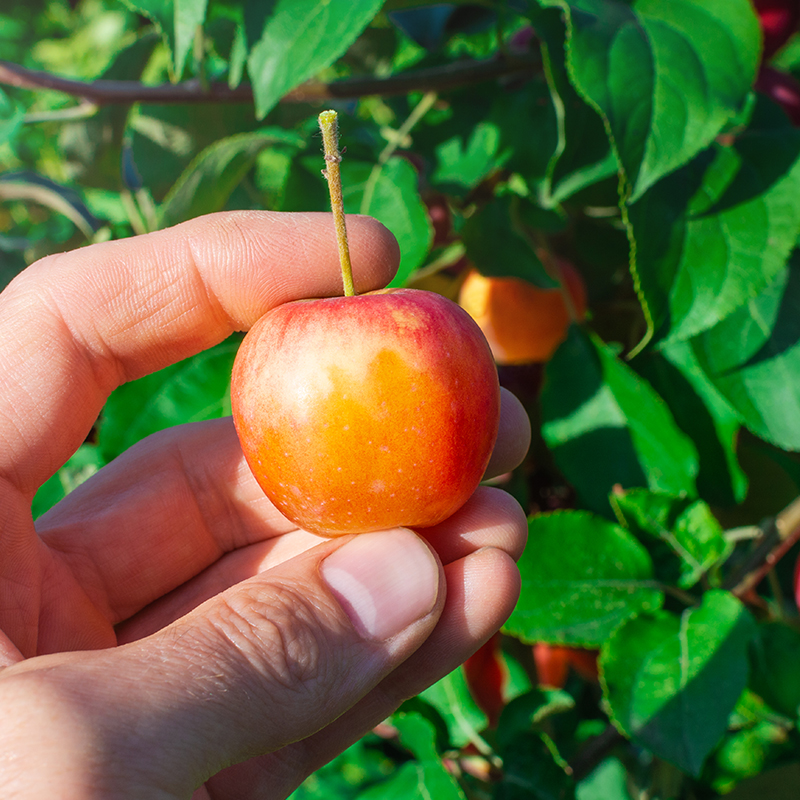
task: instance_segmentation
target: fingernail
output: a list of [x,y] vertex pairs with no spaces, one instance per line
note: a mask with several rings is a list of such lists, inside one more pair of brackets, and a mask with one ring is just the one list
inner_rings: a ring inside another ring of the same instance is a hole
[[412,623],[429,613],[434,607],[438,592],[438,566],[428,547],[410,530],[398,529],[360,535],[326,558],[320,569],[323,577],[357,629],[365,638],[381,641],[397,635]]

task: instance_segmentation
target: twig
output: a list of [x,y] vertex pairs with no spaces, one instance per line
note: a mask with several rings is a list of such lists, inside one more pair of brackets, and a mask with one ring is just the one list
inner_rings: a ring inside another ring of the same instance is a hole
[[[520,74],[531,73],[539,66],[539,59],[533,56],[517,56],[481,60],[468,60],[422,70],[411,71],[383,78],[348,78],[332,82],[308,81],[282,97],[282,102],[297,103],[310,103],[341,99],[352,99],[373,95],[388,96],[405,94],[417,90],[440,92]],[[89,82],[61,77],[47,72],[29,69],[0,59],[0,84],[31,90],[51,90],[61,92],[99,105],[144,103],[163,104],[213,102],[240,103],[251,102],[253,98],[252,86],[245,84],[232,88],[225,82],[211,82],[204,86],[200,80],[195,79],[176,84],[145,85],[137,81],[100,79]]]
[[767,521],[763,538],[752,551],[739,570],[732,574],[723,584],[724,588],[730,589],[734,595],[741,598],[757,586],[777,563],[800,539],[800,498],[797,498],[773,519]]
[[576,782],[581,780],[592,772],[596,766],[602,762],[618,745],[626,741],[625,737],[610,723],[600,734],[588,740],[584,747],[568,762],[571,773]]
[[379,156],[368,177],[364,187],[360,209],[360,214],[368,214],[370,206],[381,171],[389,159],[414,127],[436,102],[437,96],[435,92],[426,92],[411,112],[399,129],[394,132]]

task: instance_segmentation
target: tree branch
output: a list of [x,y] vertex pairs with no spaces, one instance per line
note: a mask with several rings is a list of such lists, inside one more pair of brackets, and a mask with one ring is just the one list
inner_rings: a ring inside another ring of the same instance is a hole
[[774,518],[767,521],[765,532],[761,540],[755,547],[739,570],[734,573],[723,583],[723,587],[731,590],[737,597],[742,598],[755,588],[784,555],[800,540],[800,498],[797,498]]
[[[302,103],[321,102],[336,99],[353,99],[373,95],[389,96],[406,94],[416,90],[442,92],[493,80],[530,74],[540,65],[536,56],[494,58],[481,61],[461,61],[439,67],[407,72],[385,78],[348,78],[328,83],[311,80],[294,89],[284,96],[281,102]],[[145,103],[164,104],[211,102],[222,103],[247,103],[253,100],[252,86],[245,84],[232,88],[222,81],[203,86],[197,79],[175,84],[145,85],[137,81],[99,79],[89,82],[61,77],[44,71],[32,70],[10,62],[0,60],[0,84],[31,90],[51,90],[61,92],[97,105]]]
[[588,776],[617,746],[627,741],[624,736],[610,723],[602,732],[587,741],[583,747],[568,761],[572,777],[577,782]]

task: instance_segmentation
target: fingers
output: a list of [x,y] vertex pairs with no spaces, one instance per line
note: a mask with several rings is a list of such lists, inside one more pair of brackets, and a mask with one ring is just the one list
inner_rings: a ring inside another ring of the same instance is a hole
[[116,624],[187,581],[217,561],[223,554],[296,528],[275,509],[257,485],[243,457],[230,417],[168,429],[143,440],[94,475],[36,523],[41,539],[69,569],[111,623]]
[[[88,778],[94,787],[125,785],[130,796],[188,796],[197,783],[228,765],[307,737],[347,712],[404,661],[430,636],[442,612],[445,597],[443,569],[424,542],[410,531],[400,529],[345,539],[331,540],[214,598],[160,633],[139,642],[107,650],[32,658],[0,673],[0,696],[4,710],[0,728],[0,746],[5,756],[25,765],[19,746],[35,741],[34,764],[51,745],[59,754],[59,779],[64,787]],[[102,773],[86,775],[84,758],[87,754]],[[41,783],[49,774],[45,766],[29,779]],[[69,753],[84,767],[79,774],[70,762]]]
[[[155,601],[116,628],[119,643],[129,642],[148,636],[188,613],[203,602],[241,581],[273,568],[319,544],[321,538],[299,530],[239,549],[226,555],[210,568],[182,584],[178,589]],[[449,520],[434,528],[421,532],[445,565],[466,557],[480,549],[491,548],[501,550],[516,560],[521,554],[527,538],[527,521],[522,510],[512,497],[500,489],[481,487],[466,505]]]
[[467,503],[448,519],[436,526],[418,531],[436,550],[443,563],[448,564],[464,557],[482,547],[492,547],[506,552],[515,561],[521,556],[527,539],[527,522],[524,511],[513,497],[502,489],[481,486]]
[[502,551],[486,548],[445,567],[447,582],[447,597],[444,611],[435,630],[422,646],[389,676],[344,715],[309,738],[292,744],[280,751],[233,766],[211,779],[207,786],[211,797],[236,797],[242,800],[275,800],[288,796],[305,777],[321,767],[395,711],[404,700],[414,696],[459,666],[502,625],[512,611],[519,592],[519,575],[511,558]]
[[[104,243],[44,259],[28,268],[0,294],[0,338],[5,343],[0,355],[0,474],[29,495],[73,453],[91,428],[108,393],[122,382],[148,373],[214,345],[235,330],[248,329],[267,309],[289,300],[340,293],[341,278],[332,220],[329,214],[284,214],[268,212],[232,212],[201,217],[170,229],[130,239]],[[358,291],[382,287],[393,276],[400,255],[392,234],[372,218],[348,217],[348,231]]]
[[501,386],[501,411],[500,422],[496,444],[484,474],[484,479],[496,477],[512,470],[521,464],[527,453],[531,442],[531,425],[530,420],[521,402],[509,391]]
[[[250,551],[226,562],[208,581],[218,591],[256,573],[273,549],[289,554],[299,541],[316,542],[317,538],[298,533],[287,543],[274,538],[296,528],[275,509],[257,485],[244,460],[230,418],[165,430],[139,443],[83,484],[37,523],[41,539],[57,553],[112,625],[126,620],[157,599],[192,580],[226,554],[265,540],[271,542],[256,553]],[[505,548],[504,531],[516,531],[523,513],[510,497],[496,489],[496,504],[485,502],[487,489],[482,489],[453,518],[425,532],[446,563],[462,556],[477,543]],[[501,471],[511,470],[524,457],[531,430],[524,411],[510,392],[502,395],[500,430],[492,463]],[[169,599],[186,611],[188,590],[179,597]],[[53,636],[64,629],[56,614],[52,621]],[[509,546],[508,550],[515,558],[520,554]]]

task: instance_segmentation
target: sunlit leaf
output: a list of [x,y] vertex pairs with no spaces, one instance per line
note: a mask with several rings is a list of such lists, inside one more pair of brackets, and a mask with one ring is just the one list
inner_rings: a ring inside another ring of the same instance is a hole
[[664,612],[654,616],[642,615],[629,620],[614,631],[601,651],[600,664],[605,694],[616,724],[637,743],[695,776],[700,774],[706,757],[725,732],[730,714],[745,687],[748,674],[747,647],[756,630],[753,618],[743,605],[729,593],[716,590],[705,594],[701,607],[685,610],[680,617]]
[[529,521],[529,544],[520,561],[522,589],[518,604],[504,627],[506,632],[528,643],[540,641],[592,646],[599,646],[621,621],[639,612],[659,608],[663,597],[653,581],[652,563],[644,547],[625,529],[589,513],[575,511],[534,516]]
[[395,157],[380,167],[346,158],[341,167],[345,212],[367,214],[381,221],[395,236],[400,246],[401,258],[399,270],[391,285],[395,286],[402,285],[411,273],[422,264],[429,249],[433,231],[425,206],[420,197],[417,175],[410,163],[403,158]]
[[559,348],[547,366],[541,398],[543,436],[565,476],[574,486],[583,504],[594,510],[606,511],[608,493],[616,485],[626,488],[641,486],[674,494],[694,494],[697,469],[697,455],[693,445],[677,426],[665,404],[648,383],[635,374],[609,347],[588,336],[576,326],[572,326],[567,339]]
[[753,82],[760,53],[760,31],[749,0],[629,0],[539,0],[543,5],[560,7],[568,13],[568,69],[574,86],[605,118],[635,200],[657,180],[682,165],[710,143],[743,104]]
[[800,204],[793,201],[800,195],[800,133],[788,124],[774,125],[774,118],[763,119],[760,113],[748,129],[737,136],[732,146],[716,145],[693,160],[690,164],[659,182],[630,207],[629,216],[636,241],[636,269],[642,296],[650,314],[657,338],[685,339],[710,328],[761,291],[782,268],[800,233]]
[[160,210],[161,226],[166,227],[191,218],[222,209],[234,189],[253,166],[259,154],[268,147],[276,145],[285,146],[299,146],[302,141],[297,135],[275,128],[267,128],[254,133],[244,133],[219,140],[199,154],[186,169],[164,200]]
[[257,115],[261,118],[290,90],[332,63],[343,54],[383,5],[383,0],[332,0],[322,3],[317,0],[277,0],[260,5],[250,4],[246,18],[248,38],[252,43],[248,60],[248,70],[253,87]]

